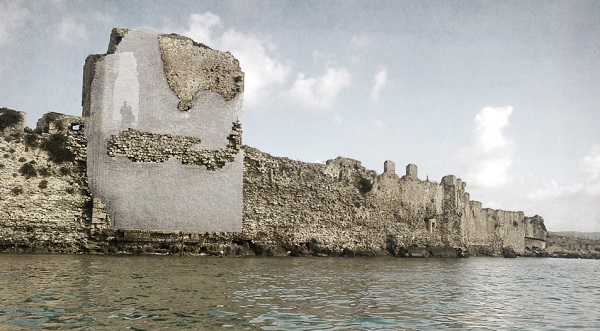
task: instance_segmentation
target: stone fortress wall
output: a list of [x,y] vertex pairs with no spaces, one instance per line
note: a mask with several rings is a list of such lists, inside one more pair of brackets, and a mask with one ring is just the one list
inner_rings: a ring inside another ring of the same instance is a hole
[[36,131],[25,129],[25,113],[5,109],[0,109],[0,123],[15,114],[20,114],[18,122],[11,121],[9,127],[0,127],[0,250],[43,252],[79,252],[86,244],[91,220],[86,213],[86,207],[91,201],[85,173],[85,140],[82,129],[83,119],[79,117],[49,113],[39,120]]
[[[359,161],[343,158],[328,161],[325,165],[299,162],[283,158],[276,158],[249,147],[246,151],[244,187],[244,233],[260,246],[275,247],[284,239],[290,242],[278,249],[308,253],[315,250],[329,254],[385,252],[397,256],[456,256],[462,253],[499,255],[506,247],[520,254],[543,248],[546,234],[541,217],[525,217],[522,212],[514,212],[481,208],[481,203],[469,200],[469,195],[465,191],[466,184],[454,176],[446,176],[438,183],[418,179],[415,165],[408,165],[406,175],[401,177],[395,174],[393,161],[386,161],[383,174],[378,174],[361,166]],[[526,243],[527,235],[534,241]]]
[[33,131],[25,127],[25,113],[0,109],[0,179],[0,249],[11,251],[117,252],[295,255],[344,255],[459,256],[474,254],[498,255],[507,250],[519,254],[532,254],[544,248],[546,233],[541,216],[525,217],[523,213],[483,208],[481,203],[470,200],[464,181],[454,176],[445,176],[440,183],[419,179],[417,165],[407,164],[405,175],[398,175],[393,161],[385,161],[383,174],[364,168],[359,161],[339,157],[324,164],[305,163],[271,156],[256,149],[242,146],[240,122],[243,76],[238,63],[229,53],[222,53],[178,35],[162,35],[150,30],[113,29],[107,54],[89,56],[84,67],[83,118],[52,113],[46,114]]
[[[101,199],[93,199],[86,178],[86,143],[82,118],[52,113],[41,118],[35,132],[20,133],[13,127],[1,134],[0,152],[5,155],[0,161],[2,221],[0,247],[12,251],[117,252],[171,252],[284,255],[375,255],[414,256],[459,256],[463,254],[500,255],[504,248],[510,248],[521,255],[544,247],[546,233],[541,216],[525,217],[523,213],[482,208],[480,202],[470,201],[465,189],[466,184],[454,176],[445,176],[440,183],[418,179],[415,166],[411,165],[404,176],[396,175],[394,163],[386,160],[383,174],[364,168],[359,161],[339,157],[324,164],[308,163],[272,156],[250,147],[244,147],[243,232],[215,232],[130,230],[114,227],[109,212]],[[44,146],[52,139],[57,140],[74,157],[56,161]],[[19,169],[32,161],[38,175],[28,176]],[[35,137],[36,144],[32,145],[30,137]],[[44,188],[40,187],[42,181],[48,182]]]

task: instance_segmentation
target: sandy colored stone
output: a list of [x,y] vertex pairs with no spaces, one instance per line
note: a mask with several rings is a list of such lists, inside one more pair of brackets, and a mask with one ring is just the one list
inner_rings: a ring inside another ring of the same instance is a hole
[[234,98],[238,92],[243,92],[244,75],[240,68],[239,63],[229,52],[222,52],[216,51],[203,44],[196,43],[192,39],[177,35],[159,35],[159,44],[166,77],[170,87],[177,95],[180,100],[177,108],[184,111],[190,109],[196,94],[199,90],[209,90],[220,94],[228,101]]

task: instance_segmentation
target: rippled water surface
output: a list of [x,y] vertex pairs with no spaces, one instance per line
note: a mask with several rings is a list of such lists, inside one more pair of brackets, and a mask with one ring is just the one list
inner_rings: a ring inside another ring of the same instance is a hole
[[465,259],[327,258],[210,258],[163,256],[15,255],[0,255],[0,330],[55,330],[78,329],[145,330],[218,330],[228,328],[234,330],[548,330],[581,329],[598,330],[600,326],[600,260],[471,258]]

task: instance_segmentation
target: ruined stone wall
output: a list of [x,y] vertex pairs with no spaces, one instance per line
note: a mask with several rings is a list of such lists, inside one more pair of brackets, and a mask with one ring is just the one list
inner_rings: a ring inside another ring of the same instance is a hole
[[480,202],[469,201],[469,194],[465,192],[466,184],[454,176],[445,176],[440,184],[416,178],[416,166],[407,167],[407,175],[398,178],[391,163],[387,163],[387,171],[380,175],[362,167],[358,161],[341,158],[328,161],[326,165],[304,163],[282,158],[276,158],[249,147],[246,151],[244,192],[244,237],[255,245],[270,247],[274,250],[308,251],[317,248],[330,254],[341,254],[345,252],[386,252],[397,256],[447,255],[458,254],[450,248],[465,248],[476,254],[500,255],[505,247],[520,253],[525,252],[525,240],[526,228],[531,232],[535,228],[539,237],[544,230],[539,230],[541,223],[526,222],[523,213],[482,208]]
[[242,110],[243,74],[236,59],[228,53],[216,51],[185,37],[174,35],[163,35],[148,29],[133,30],[115,29],[112,33],[107,54],[88,56],[84,69],[83,107],[88,143],[88,176],[93,197],[100,199],[114,229],[130,229],[188,231],[225,231],[238,232],[242,230],[243,152],[241,148],[241,125],[238,120]]
[[[22,122],[0,133],[0,249],[9,251],[48,252],[78,252],[84,250],[87,244],[87,231],[89,220],[86,207],[89,203],[89,193],[85,173],[85,148],[85,139],[81,131],[74,131],[71,124],[82,125],[82,118],[61,115],[52,113],[45,116],[36,130],[24,130],[24,116]],[[48,130],[48,123],[52,129],[52,134]]]
[[12,251],[116,252],[157,253],[303,255],[339,255],[458,256],[464,253],[499,255],[506,246],[521,254],[545,243],[546,231],[540,216],[524,217],[522,213],[483,208],[480,202],[470,201],[465,189],[466,184],[454,176],[446,176],[438,183],[412,176],[398,176],[392,163],[387,164],[387,171],[380,175],[363,167],[359,161],[339,157],[324,164],[307,163],[271,156],[251,147],[245,147],[243,204],[243,229],[241,233],[141,230],[114,228],[107,206],[100,198],[92,199],[86,179],[86,143],[82,118],[51,113],[39,120],[35,132],[30,130],[19,133],[12,128],[3,133],[0,142],[0,172],[2,180],[0,187],[0,249]]
[[370,179],[371,174],[356,161],[340,158],[330,161],[326,165],[305,163],[282,158],[274,158],[253,148],[246,148],[244,186],[244,211],[243,236],[250,244],[270,253],[284,255],[288,251],[294,254],[309,254],[313,252],[339,255],[345,251],[378,254],[385,252],[386,234],[384,224],[377,209],[370,208],[366,194],[361,191],[358,177]]
[[468,209],[465,219],[464,229],[465,243],[477,250],[487,253],[488,251],[495,252],[501,251],[503,247],[510,247],[519,253],[524,252],[525,248],[524,240],[525,238],[525,229],[524,216],[522,212],[516,212],[490,209],[481,207],[481,203],[474,201],[470,203],[470,213]]
[[442,220],[443,191],[439,185],[429,181],[421,182],[416,177],[404,176],[400,178],[395,174],[385,173],[376,177],[373,189],[369,198],[373,201],[382,217],[389,224],[392,231],[388,232],[387,240],[393,247],[404,248],[415,245],[419,246],[430,245],[438,246],[448,244],[443,242],[443,238],[448,237],[444,235],[450,231]]
[[393,163],[386,163],[387,171],[380,175],[362,167],[358,161],[341,158],[328,161],[326,165],[304,163],[281,158],[275,158],[249,147],[246,158],[244,192],[245,203],[244,216],[244,236],[266,246],[305,247],[318,246],[340,254],[344,251],[382,251],[384,247],[388,253],[401,256],[408,255],[453,255],[447,250],[440,252],[440,248],[463,248],[474,254],[500,255],[505,247],[521,254],[526,252],[525,236],[529,236],[541,244],[545,239],[545,230],[542,218],[525,218],[522,212],[515,212],[482,208],[481,203],[469,200],[469,194],[465,192],[466,183],[453,176],[445,176],[440,183],[419,180],[416,176],[416,165],[407,166],[407,175],[399,177],[395,173]]

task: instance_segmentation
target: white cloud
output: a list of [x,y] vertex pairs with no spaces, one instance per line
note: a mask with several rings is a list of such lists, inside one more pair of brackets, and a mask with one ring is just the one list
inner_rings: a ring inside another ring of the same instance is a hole
[[76,22],[73,18],[69,17],[65,17],[57,27],[57,31],[55,37],[58,41],[73,45],[82,42],[87,41],[88,37],[87,27],[82,23]]
[[381,68],[374,76],[374,85],[372,89],[371,90],[371,99],[376,100],[379,98],[380,91],[384,88],[387,83],[388,75],[387,69],[385,68]]
[[344,119],[340,114],[336,113],[335,112],[332,116],[332,121],[334,125],[339,126],[343,124],[344,123]]
[[189,19],[188,27],[181,33],[199,42],[219,50],[231,52],[240,62],[241,69],[245,72],[244,100],[245,106],[254,107],[263,102],[267,101],[276,88],[284,84],[291,71],[291,67],[275,58],[272,54],[276,51],[276,46],[265,38],[258,36],[237,31],[232,28],[220,34],[218,29],[222,27],[221,20],[219,16],[209,11],[202,14],[192,14]]
[[[533,201],[541,201],[549,199],[553,199],[562,198],[567,196],[592,197],[597,197],[600,199],[600,145],[596,144],[591,147],[589,154],[578,161],[580,170],[584,177],[583,182],[574,183],[567,185],[560,185],[554,179],[547,183],[541,188],[536,188],[526,196]],[[597,203],[600,204],[600,200]]]
[[359,56],[355,55],[350,55],[346,57],[345,56],[345,60],[347,64],[352,65],[358,65],[361,63],[361,59]]
[[376,128],[379,129],[383,129],[385,127],[385,123],[381,120],[376,120],[373,122]]
[[336,66],[337,64],[337,59],[336,55],[327,53],[324,53],[314,49],[313,54],[313,61],[316,63],[321,64],[327,66]]
[[563,194],[567,191],[571,191],[571,188],[561,187],[553,178],[549,182],[545,183],[543,188],[537,188],[530,192],[527,196],[527,198],[533,201],[542,201],[556,198]]
[[587,176],[588,182],[596,182],[600,181],[600,144],[596,144],[592,146],[589,154],[580,160],[580,167]]
[[209,11],[205,13],[197,13],[191,14],[188,20],[188,25],[187,29],[183,33],[183,34],[193,39],[197,42],[205,44],[209,46],[214,47],[213,35],[212,31],[213,27],[221,27],[221,20],[219,16]]
[[334,104],[340,93],[350,84],[352,77],[345,67],[337,67],[335,68],[328,68],[325,74],[316,78],[310,77],[306,77],[303,73],[299,73],[291,88],[283,93],[284,97],[288,97],[303,108],[315,110],[326,110],[331,108]]
[[291,67],[275,59],[269,55],[275,48],[273,44],[265,40],[250,34],[245,34],[231,29],[223,34],[220,45],[221,49],[229,51],[239,60],[243,71],[245,72],[245,102],[248,106],[252,107],[266,101],[272,94],[275,89],[285,83],[287,78],[291,71]]
[[351,76],[346,68],[338,66],[335,55],[314,51],[313,60],[317,63],[327,67],[325,74],[318,77],[308,77],[302,73],[298,73],[291,87],[287,88],[288,78],[293,71],[289,61],[278,60],[276,46],[266,37],[248,33],[240,32],[231,27],[224,31],[221,17],[209,11],[204,13],[197,13],[190,15],[187,25],[184,29],[168,28],[218,50],[231,52],[240,62],[241,69],[245,72],[244,102],[246,106],[251,108],[268,102],[272,98],[277,96],[286,98],[303,108],[322,110],[331,108],[342,90],[350,84]]
[[362,34],[364,35],[357,36],[353,36],[351,40],[351,44],[355,47],[359,48],[363,48],[368,46],[370,42],[370,39],[368,35],[366,34]]
[[477,114],[474,121],[473,138],[472,146],[462,152],[462,161],[466,171],[465,179],[475,187],[482,187],[486,188],[495,187],[501,187],[509,181],[510,177],[509,171],[513,162],[514,146],[513,141],[506,136],[504,131],[509,124],[509,118],[514,109],[510,106],[505,107],[485,107]]
[[552,217],[548,219],[552,224],[553,228],[548,229],[551,231],[565,230],[582,231],[600,231],[600,210],[598,207],[600,204],[600,145],[597,144],[592,146],[588,155],[579,160],[580,171],[585,176],[583,181],[562,185],[552,179],[541,187],[533,189],[526,197],[527,202],[531,204],[533,209],[544,215],[549,215]]
[[0,4],[0,46],[7,43],[12,40],[11,36],[15,35],[15,31],[21,28],[32,16],[27,8],[22,5],[20,1],[7,1],[9,2],[2,1]]

